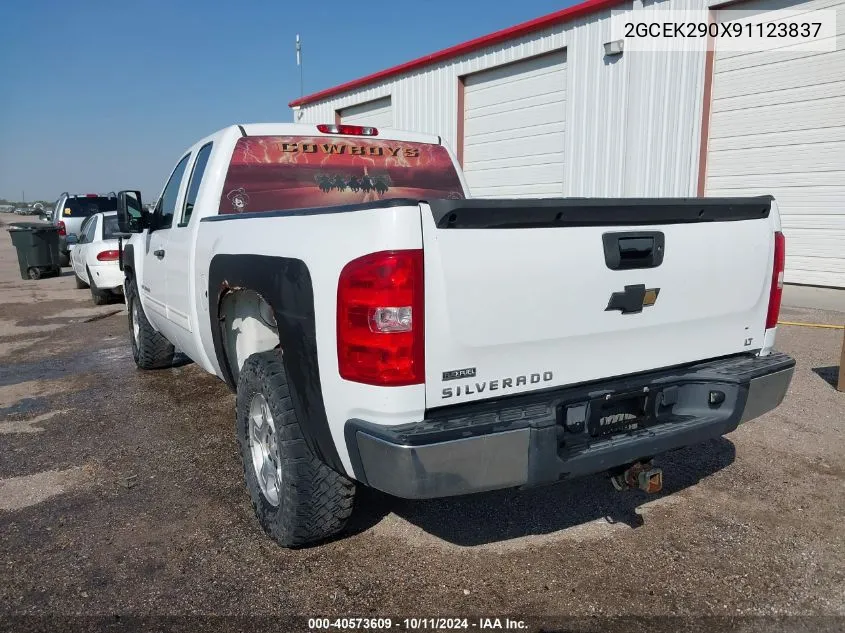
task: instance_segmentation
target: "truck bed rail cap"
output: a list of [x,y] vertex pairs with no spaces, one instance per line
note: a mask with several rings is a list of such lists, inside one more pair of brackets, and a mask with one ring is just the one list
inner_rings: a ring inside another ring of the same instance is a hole
[[654,225],[702,222],[739,221],[766,218],[770,212],[773,198],[768,196],[737,198],[578,198],[433,200],[429,201],[437,228],[527,228],[587,226]]

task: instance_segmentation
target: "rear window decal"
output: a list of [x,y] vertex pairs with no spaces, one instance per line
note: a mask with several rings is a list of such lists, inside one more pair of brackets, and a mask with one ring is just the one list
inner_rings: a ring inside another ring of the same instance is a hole
[[462,186],[449,154],[442,145],[359,138],[295,137],[266,136],[262,137],[243,137],[237,142],[226,178],[219,208],[220,214],[269,211],[360,203],[391,198],[431,199],[436,198],[464,198]]
[[246,212],[249,201],[249,197],[246,193],[243,187],[230,191],[226,196],[233,208],[237,212]]

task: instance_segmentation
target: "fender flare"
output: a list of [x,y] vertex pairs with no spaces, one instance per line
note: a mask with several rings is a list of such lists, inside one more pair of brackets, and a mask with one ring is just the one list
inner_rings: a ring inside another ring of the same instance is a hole
[[123,265],[122,269],[130,268],[134,271],[135,267],[134,256],[134,245],[131,243],[125,243],[123,247],[122,260]]
[[124,243],[122,254],[122,270],[124,274],[124,296],[127,292],[127,282],[130,276],[135,277],[137,276],[137,270],[135,266],[134,249],[134,245],[130,243]]
[[247,289],[255,292],[271,305],[276,320],[291,397],[306,442],[313,453],[327,465],[342,474],[346,474],[329,428],[322,391],[317,353],[313,285],[307,265],[300,259],[273,256],[242,254],[218,254],[212,258],[209,266],[207,298],[214,352],[225,381],[235,391],[237,386],[228,361],[223,336],[221,305],[224,296],[232,290]]

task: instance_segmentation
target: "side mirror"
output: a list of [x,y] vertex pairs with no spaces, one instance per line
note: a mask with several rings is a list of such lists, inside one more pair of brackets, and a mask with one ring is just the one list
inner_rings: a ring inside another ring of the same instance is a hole
[[75,234],[68,234],[65,239],[66,239],[66,243],[68,246],[72,246],[77,244],[81,241],[77,235]]
[[127,190],[118,192],[116,206],[119,231],[123,233],[141,233],[144,229],[149,228],[150,213],[144,208],[141,197],[140,191]]

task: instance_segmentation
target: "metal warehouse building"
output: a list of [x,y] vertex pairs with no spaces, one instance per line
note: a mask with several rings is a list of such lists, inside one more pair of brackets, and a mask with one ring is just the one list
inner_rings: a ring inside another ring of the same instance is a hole
[[463,167],[473,197],[559,196],[719,196],[773,194],[780,204],[788,247],[786,282],[845,288],[845,0],[750,0],[732,3],[729,8],[754,11],[762,22],[776,9],[837,9],[837,50],[830,52],[781,50],[753,52],[707,51],[690,39],[685,52],[646,52],[607,54],[605,45],[612,41],[611,11],[659,9],[708,9],[718,22],[720,9],[705,0],[592,0],[291,102],[296,121],[317,123],[337,121],[407,129],[441,135],[455,151]]

